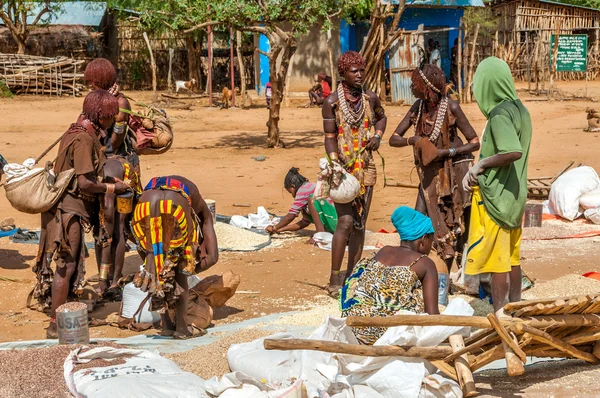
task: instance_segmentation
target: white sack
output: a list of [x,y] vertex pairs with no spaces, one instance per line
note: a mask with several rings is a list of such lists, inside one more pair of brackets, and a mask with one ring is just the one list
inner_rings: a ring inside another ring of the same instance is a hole
[[40,171],[44,168],[38,168],[32,169],[35,165],[35,159],[29,158],[24,161],[23,164],[9,163],[4,166],[3,171],[6,176],[6,184],[12,184]]
[[581,196],[579,203],[582,208],[586,210],[591,209],[595,209],[600,207],[600,188],[597,188]]
[[600,187],[600,179],[593,168],[586,166],[582,166],[568,171],[559,177],[552,185],[549,197],[549,203],[552,210],[561,217],[571,221],[581,216],[579,201],[583,195],[599,187]]
[[584,212],[584,217],[590,221],[595,224],[600,224],[600,207],[592,209],[589,209]]
[[[133,318],[135,313],[144,299],[146,298],[148,293],[142,291],[131,282],[124,286],[122,296],[122,305],[121,316],[129,319]],[[135,317],[134,322],[139,323],[154,323],[160,321],[160,315],[156,312],[152,312],[149,310],[150,300],[147,301],[139,312]]]
[[[107,347],[98,347],[80,354],[81,348],[72,351],[64,362],[64,378],[70,392],[76,397],[149,398],[175,397],[180,398],[208,398],[204,386],[204,380],[192,373],[182,371],[174,362],[150,351]],[[72,373],[75,366],[80,363],[86,363],[99,358],[110,360],[120,358],[125,360],[126,364],[85,369]],[[127,359],[126,355],[132,355]]]

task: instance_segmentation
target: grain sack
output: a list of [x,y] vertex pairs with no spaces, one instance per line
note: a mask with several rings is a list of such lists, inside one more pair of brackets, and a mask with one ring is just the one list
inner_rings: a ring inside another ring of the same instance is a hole
[[76,170],[72,169],[61,172],[56,178],[51,171],[50,164],[43,168],[32,170],[28,175],[16,180],[9,180],[4,185],[6,196],[12,207],[21,212],[32,214],[39,214],[48,211],[58,202],[73,179]]
[[565,219],[572,221],[582,215],[580,209],[580,198],[585,194],[599,187],[600,185],[600,179],[594,169],[590,167],[584,166],[569,170],[560,176],[552,185],[549,197],[549,204],[551,208],[556,214]]
[[173,142],[174,137],[171,124],[165,111],[152,106],[146,106],[146,113],[137,113],[131,112],[128,124],[129,129],[135,137],[136,145],[136,150],[139,155],[144,155],[161,154],[169,150]]
[[591,209],[595,209],[600,207],[600,187],[582,195],[579,201],[581,207],[586,210]]
[[221,275],[212,275],[203,279],[190,290],[204,297],[209,305],[216,308],[224,306],[227,301],[234,295],[240,283],[240,277],[232,272],[228,271]]

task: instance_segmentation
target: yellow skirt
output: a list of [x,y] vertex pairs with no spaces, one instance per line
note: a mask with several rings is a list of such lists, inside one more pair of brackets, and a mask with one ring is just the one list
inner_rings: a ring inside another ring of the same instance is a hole
[[509,230],[502,228],[493,221],[485,210],[482,197],[479,188],[475,187],[473,193],[469,234],[469,245],[467,253],[467,262],[465,268],[465,274],[472,275],[476,275],[484,273],[502,273],[511,271],[511,267],[520,265],[520,248],[522,236],[522,229]]

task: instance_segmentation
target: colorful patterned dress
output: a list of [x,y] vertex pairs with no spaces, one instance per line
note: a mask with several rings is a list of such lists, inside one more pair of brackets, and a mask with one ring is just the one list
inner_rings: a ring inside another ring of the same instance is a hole
[[[400,310],[406,310],[418,313],[424,312],[424,303],[422,285],[412,266],[425,256],[424,254],[408,266],[387,266],[374,259],[363,259],[356,266],[353,273],[347,280],[341,291],[340,300],[340,305],[343,317],[354,316],[384,317],[393,315]],[[371,345],[384,334],[387,328],[373,327],[351,327],[359,342],[363,344]]]

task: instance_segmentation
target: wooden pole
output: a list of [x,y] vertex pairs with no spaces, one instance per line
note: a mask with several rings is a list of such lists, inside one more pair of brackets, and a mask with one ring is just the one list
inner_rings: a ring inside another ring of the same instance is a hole
[[476,52],[478,32],[479,32],[480,26],[479,24],[476,24],[472,42],[469,66],[469,80],[468,78],[469,86],[467,92],[468,103],[472,102],[472,89],[471,89],[474,70],[475,52]]
[[570,355],[570,356],[584,360],[590,363],[598,363],[598,358],[591,354],[584,352],[565,342],[556,338],[545,332],[533,327],[524,324],[520,325],[517,325],[517,329],[523,332],[528,333],[534,338],[532,339],[551,346]]
[[246,75],[245,66],[243,58],[242,41],[242,31],[236,31],[236,47],[240,77],[240,81],[241,107],[243,108],[245,107],[246,93]]
[[452,348],[447,346],[427,347],[378,346],[360,345],[317,340],[301,339],[287,339],[283,340],[275,339],[264,339],[264,348],[267,350],[307,350],[346,354],[361,356],[378,357],[390,356],[411,357],[427,359],[442,359],[452,353]]
[[[387,317],[369,317],[351,316],[346,318],[346,326],[355,326],[389,327],[398,326],[468,326],[483,329],[492,327],[487,317],[469,316],[429,315],[425,316],[405,315],[396,315]],[[563,315],[559,315],[539,316],[522,318],[500,319],[499,323],[507,328],[516,324],[525,324],[537,328],[579,326],[596,326],[600,325],[600,316],[589,314],[567,314]]]
[[[470,369],[468,359],[466,354],[464,354],[454,360],[454,364],[459,382],[460,385],[463,390],[465,397],[472,397],[477,395],[475,384],[472,373]],[[463,337],[460,335],[453,335],[449,337],[449,342],[454,352],[457,352],[465,347]]]
[[549,98],[552,98],[553,94],[554,86],[554,82],[557,65],[557,60],[558,46],[560,33],[560,29],[561,23],[559,19],[554,36],[555,39],[552,54],[552,58],[550,76],[548,95]]
[[526,361],[526,355],[517,344],[500,323],[495,314],[488,314],[488,319],[502,340],[502,345],[506,362],[507,370],[509,376],[517,376],[523,374],[525,370],[523,365]]
[[233,30],[231,26],[230,28],[230,66],[231,88],[232,95],[231,100],[231,106],[235,108],[235,86],[234,63],[234,41]]
[[460,19],[458,35],[458,43],[457,60],[458,64],[457,69],[457,81],[458,85],[457,89],[459,94],[459,98],[462,102],[463,98],[463,87],[462,74],[463,76],[462,69],[463,65],[462,52],[463,41],[462,36],[464,32],[463,20],[461,17]]
[[157,102],[158,97],[157,90],[157,77],[156,64],[153,53],[148,36],[146,32],[143,32],[143,37],[145,41],[149,51],[151,63],[152,76],[153,98],[153,102]]
[[167,82],[168,90],[171,94],[172,90],[172,63],[174,55],[174,50],[173,48],[169,48],[169,60]]
[[213,63],[213,38],[212,27],[208,26],[207,30],[208,34],[207,42],[208,46],[208,54],[207,87],[209,99],[209,106],[213,106],[212,95],[212,90],[213,86],[212,85]]

